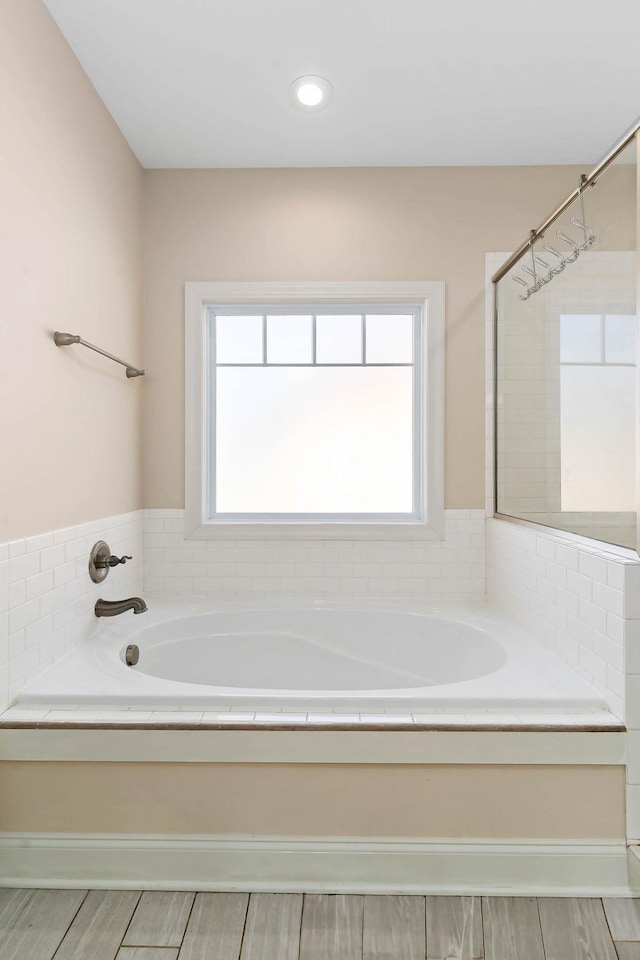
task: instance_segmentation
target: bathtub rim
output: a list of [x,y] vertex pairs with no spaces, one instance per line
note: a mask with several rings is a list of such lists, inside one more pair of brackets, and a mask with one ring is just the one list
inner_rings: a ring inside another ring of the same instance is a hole
[[[306,609],[355,610],[421,613],[460,621],[491,628],[501,635],[508,635],[511,654],[517,650],[529,669],[534,662],[542,673],[551,666],[566,688],[563,696],[558,696],[545,677],[543,685],[547,695],[519,698],[512,696],[514,671],[509,669],[518,661],[520,682],[526,671],[516,656],[508,658],[506,665],[491,676],[502,684],[502,696],[491,695],[488,689],[472,692],[459,689],[457,698],[444,686],[427,688],[418,695],[415,690],[386,691],[378,698],[361,696],[362,691],[332,691],[330,697],[283,696],[283,691],[271,691],[263,697],[229,692],[228,688],[212,692],[212,688],[197,689],[199,685],[162,680],[132,671],[118,663],[125,686],[116,693],[105,684],[105,675],[89,664],[97,640],[101,645],[99,655],[113,656],[114,650],[120,651],[142,626],[131,616],[125,621],[97,622],[89,638],[20,691],[14,705],[27,706],[36,704],[92,706],[99,702],[106,709],[125,706],[134,709],[214,709],[238,711],[275,709],[287,713],[303,710],[303,702],[308,705],[307,713],[333,711],[341,714],[387,711],[391,713],[458,713],[479,710],[550,709],[564,712],[592,710],[596,713],[607,709],[604,698],[566,665],[485,600],[461,603],[456,599],[429,603],[403,600],[370,601],[351,598],[338,601],[321,600],[302,603],[299,598],[266,602],[263,598],[220,600],[209,598],[180,598],[166,596],[148,596],[150,617],[160,619],[179,619],[188,613],[213,611],[248,610],[249,606],[279,610]],[[149,681],[146,692],[134,691],[130,673]],[[479,684],[475,679],[445,686],[461,688],[464,683]],[[91,680],[98,682],[97,690],[86,693]]]

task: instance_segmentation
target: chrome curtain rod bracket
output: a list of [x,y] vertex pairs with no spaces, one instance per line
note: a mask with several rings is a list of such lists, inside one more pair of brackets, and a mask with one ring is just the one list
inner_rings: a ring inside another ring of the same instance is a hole
[[80,344],[110,359],[126,368],[126,374],[127,378],[133,378],[145,375],[145,370],[136,367],[100,348],[84,340],[78,335],[55,331],[53,335],[54,342],[58,347],[67,346],[74,344]]

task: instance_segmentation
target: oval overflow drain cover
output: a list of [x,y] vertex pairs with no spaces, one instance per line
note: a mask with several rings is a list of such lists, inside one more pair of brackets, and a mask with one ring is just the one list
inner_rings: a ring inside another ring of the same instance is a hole
[[136,644],[131,644],[126,647],[125,660],[128,666],[132,666],[136,665],[139,660],[139,648]]

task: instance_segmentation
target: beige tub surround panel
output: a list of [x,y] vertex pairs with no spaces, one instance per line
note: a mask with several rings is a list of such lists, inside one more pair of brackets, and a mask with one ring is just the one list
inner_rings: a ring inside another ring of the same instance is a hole
[[144,266],[145,364],[155,373],[144,389],[144,504],[150,508],[181,508],[184,504],[183,462],[184,416],[183,284],[188,281],[289,281],[444,280],[446,285],[446,507],[479,508],[483,506],[484,403],[483,358],[484,252],[513,249],[521,240],[524,230],[573,187],[582,168],[567,166],[538,168],[369,168],[217,170],[148,170],[144,176]]
[[618,767],[625,763],[627,735],[623,732],[600,732],[495,730],[491,731],[430,729],[410,731],[359,729],[332,731],[324,729],[203,729],[188,722],[185,729],[176,729],[164,721],[161,729],[150,729],[144,724],[135,728],[107,723],[103,729],[77,727],[68,718],[49,729],[33,718],[33,723],[12,727],[0,722],[0,761],[33,762],[71,762],[249,764],[418,765],[506,765]]
[[51,337],[55,329],[74,333],[118,355],[141,363],[141,207],[142,169],[41,0],[0,0],[0,123],[3,148],[0,160],[0,312],[0,431],[3,467],[0,473],[0,542],[140,508],[140,398],[145,379],[128,382],[121,367],[80,347],[56,348]]
[[599,766],[383,765],[106,763],[68,762],[6,762],[0,764],[0,787],[3,798],[0,823],[1,833],[96,833],[238,835],[305,837],[539,838],[624,839],[624,768]]

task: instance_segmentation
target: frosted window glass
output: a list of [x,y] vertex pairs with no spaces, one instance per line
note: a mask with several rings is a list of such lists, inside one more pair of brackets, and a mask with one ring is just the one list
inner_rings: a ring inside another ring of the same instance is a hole
[[267,316],[267,363],[312,363],[312,316],[278,316]]
[[262,316],[215,316],[215,326],[216,358],[217,363],[262,363]]
[[625,363],[634,364],[636,360],[636,340],[637,318],[633,315],[607,315],[605,321],[606,363]]
[[366,363],[411,363],[413,351],[413,317],[409,315],[366,315]]
[[635,472],[635,368],[596,366],[561,367],[561,506],[563,511],[636,512]]
[[604,362],[602,339],[602,322],[603,318],[599,315],[563,315],[560,319],[560,363],[600,363]]
[[316,319],[316,354],[317,364],[334,363],[341,364],[362,362],[362,315],[318,315]]
[[222,513],[411,513],[413,507],[412,368],[322,367],[219,368],[216,375],[216,510]]

